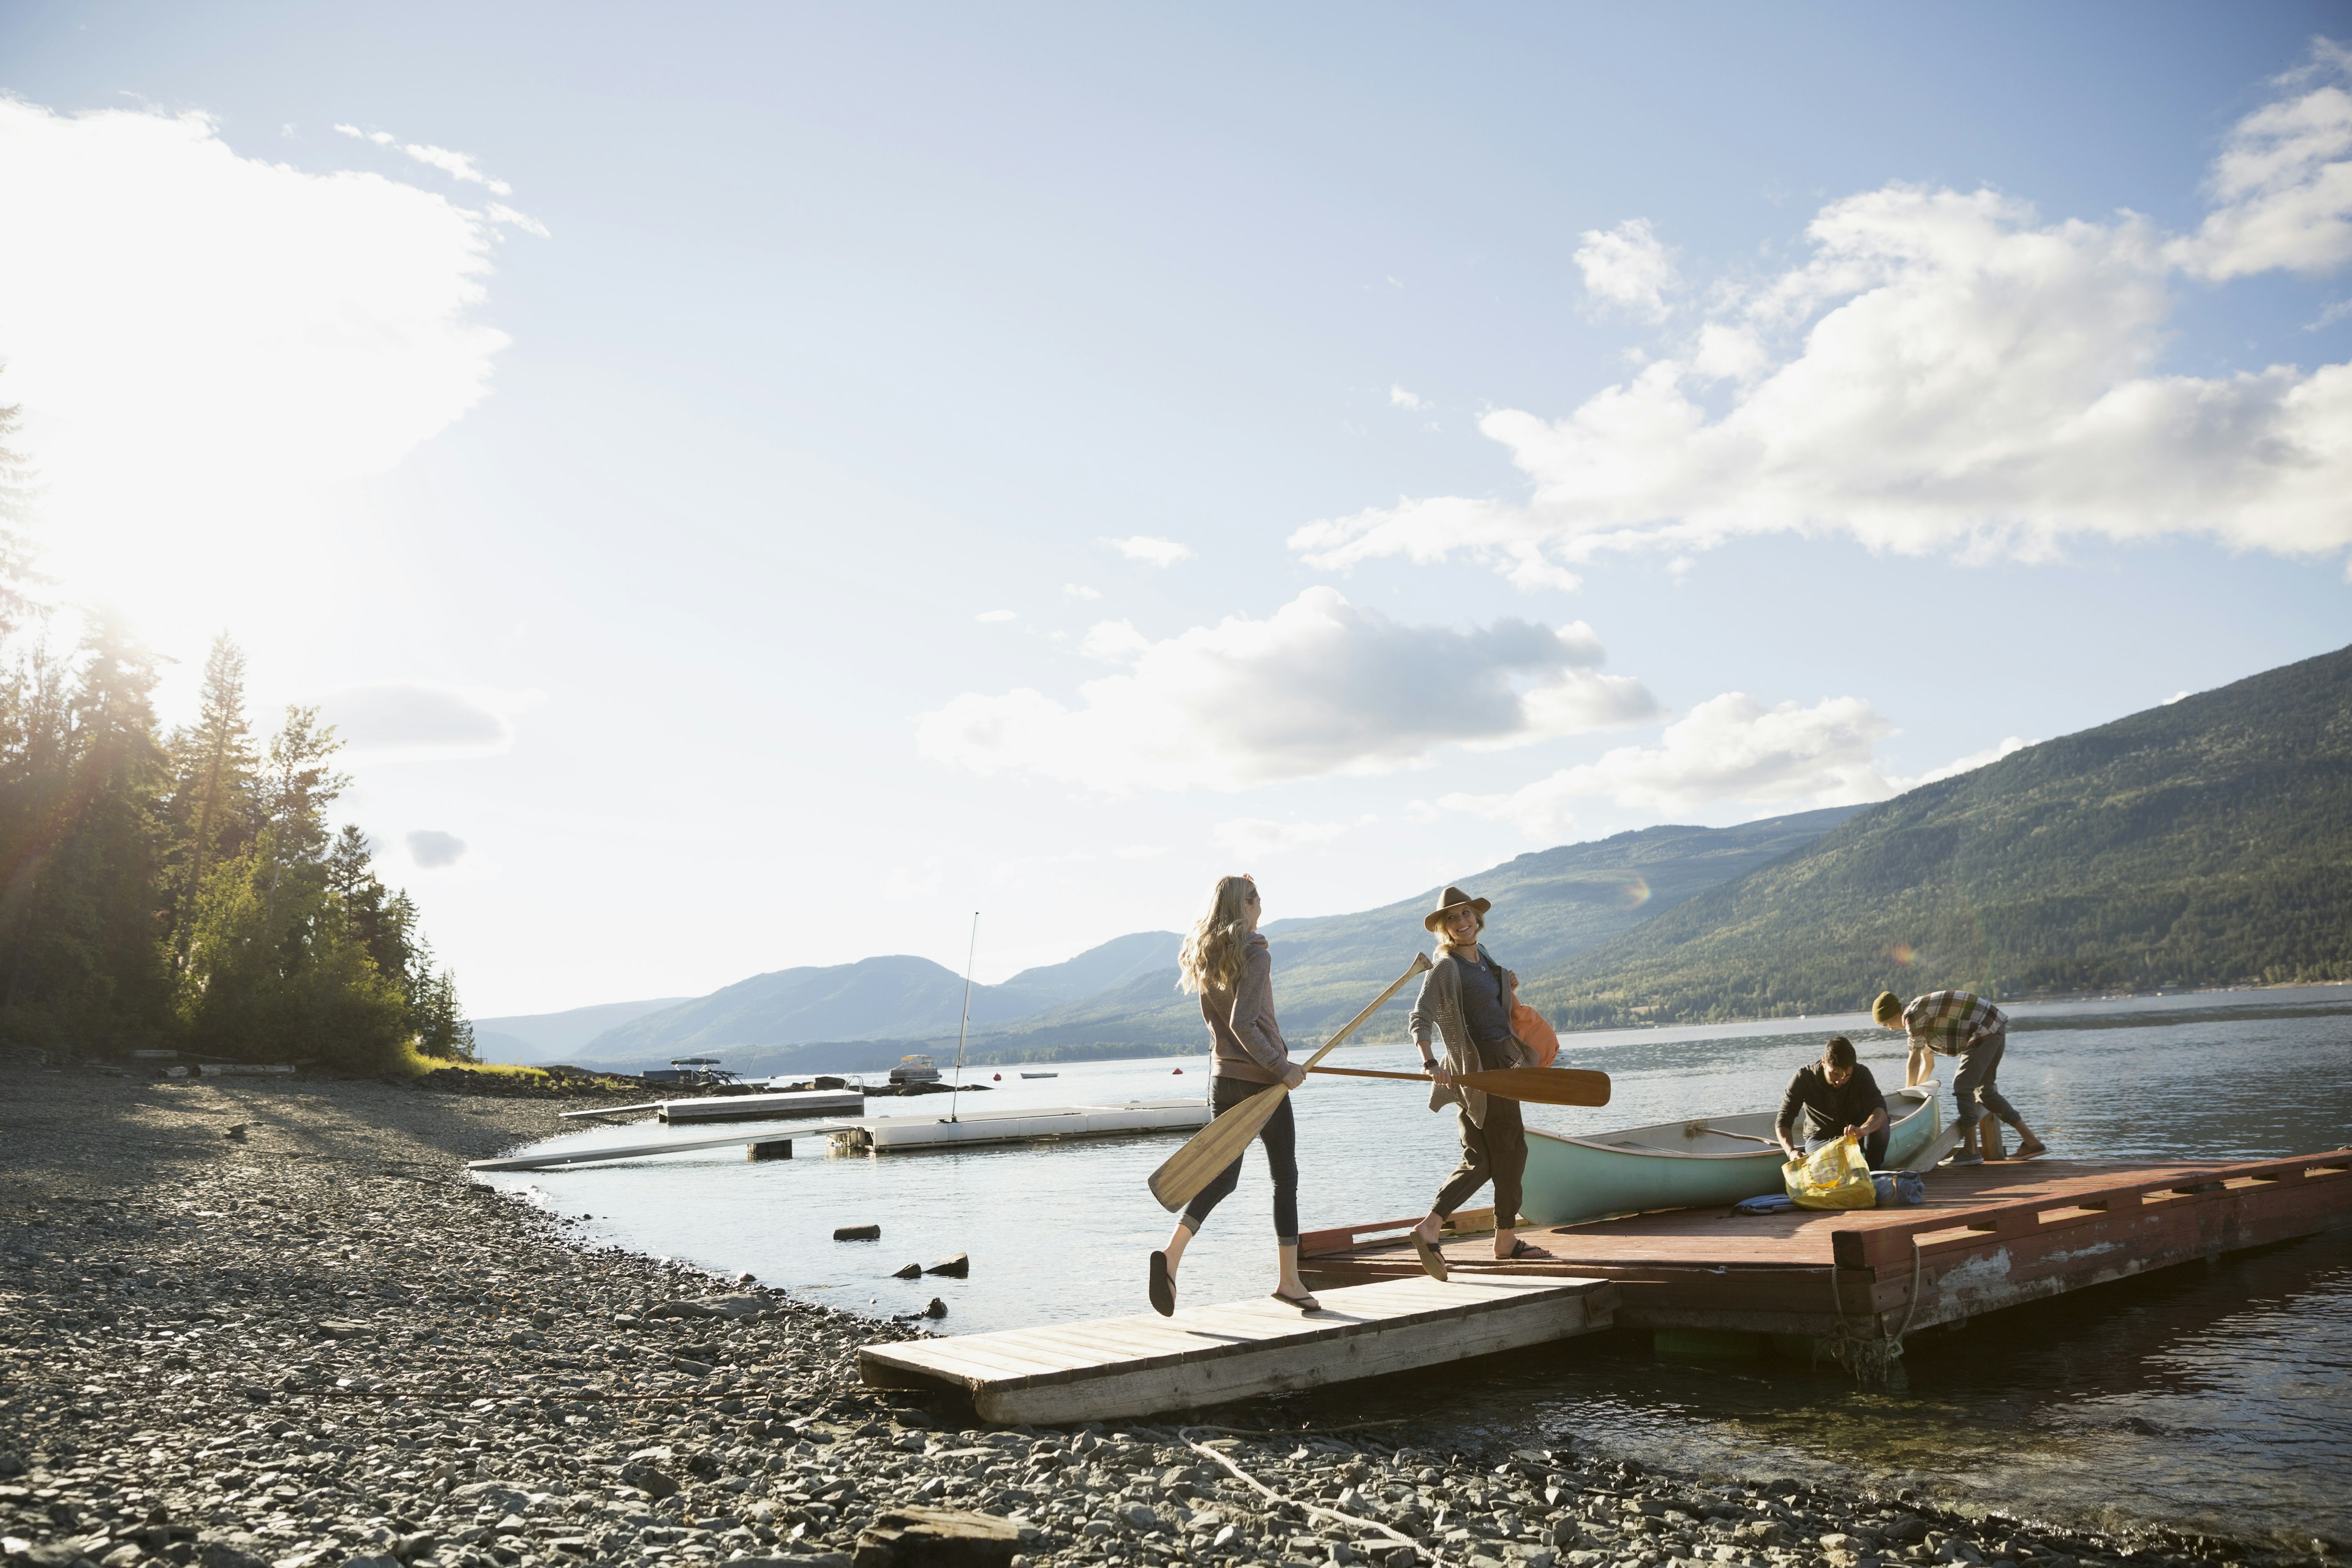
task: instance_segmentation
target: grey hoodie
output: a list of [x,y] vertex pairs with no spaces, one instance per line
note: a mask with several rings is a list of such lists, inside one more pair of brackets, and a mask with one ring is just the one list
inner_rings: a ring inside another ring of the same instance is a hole
[[1265,936],[1253,932],[1244,942],[1241,970],[1230,992],[1205,985],[1201,994],[1201,1009],[1213,1039],[1213,1076],[1265,1084],[1280,1083],[1290,1063],[1286,1045],[1276,1021],[1273,1004],[1270,950]]

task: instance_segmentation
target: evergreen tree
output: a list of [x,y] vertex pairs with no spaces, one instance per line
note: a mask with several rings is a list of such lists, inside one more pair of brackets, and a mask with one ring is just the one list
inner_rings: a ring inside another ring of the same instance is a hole
[[110,616],[94,619],[85,638],[58,727],[49,671],[37,671],[34,682],[35,717],[22,784],[29,812],[12,814],[11,946],[6,1009],[10,1032],[75,1048],[150,1039],[163,1020],[169,992],[157,946],[154,895],[159,878],[164,767],[152,714],[153,658]]
[[244,705],[245,655],[226,633],[216,636],[205,662],[197,722],[174,733],[171,745],[175,777],[172,814],[180,840],[174,858],[172,907],[175,959],[184,968],[187,952],[187,928],[196,892],[211,867],[243,851],[251,843],[257,826],[257,757]]
[[248,851],[216,864],[199,885],[177,1016],[193,1037],[222,1054],[268,1059],[320,1058],[363,1070],[388,1064],[412,1037],[404,969],[380,967],[341,887],[377,886],[365,867],[366,841],[353,830],[331,841],[325,811],[350,782],[330,766],[340,742],[311,708],[293,706],[269,743],[268,764],[260,781],[262,827]]

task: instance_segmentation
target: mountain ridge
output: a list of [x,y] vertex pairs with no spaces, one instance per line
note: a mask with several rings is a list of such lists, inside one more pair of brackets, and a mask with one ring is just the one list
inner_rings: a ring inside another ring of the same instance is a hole
[[2352,979],[2352,647],[2028,747],[1988,766],[1878,803],[1786,859],[1706,889],[1654,922],[1587,951],[1528,985],[1527,998],[1565,1026],[1591,1027],[1638,1022],[1707,1022],[1855,1009],[1883,987],[1908,993],[1954,984],[2005,994]]

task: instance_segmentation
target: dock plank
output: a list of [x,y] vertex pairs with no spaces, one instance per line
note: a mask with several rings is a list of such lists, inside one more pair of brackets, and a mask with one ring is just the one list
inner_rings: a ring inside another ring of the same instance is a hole
[[1152,1315],[865,1346],[859,1356],[868,1384],[891,1387],[949,1386],[968,1392],[982,1418],[998,1423],[1083,1421],[1191,1407],[1437,1364],[1607,1328],[1615,1301],[1614,1286],[1600,1279],[1481,1279],[1442,1283],[1417,1276],[1319,1292],[1325,1310],[1307,1316],[1269,1299],[1186,1307],[1169,1319]]

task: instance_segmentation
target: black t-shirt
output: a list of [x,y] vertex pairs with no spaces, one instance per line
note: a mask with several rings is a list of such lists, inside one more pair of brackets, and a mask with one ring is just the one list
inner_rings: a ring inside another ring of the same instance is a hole
[[1860,1126],[1874,1111],[1885,1110],[1885,1101],[1868,1067],[1857,1062],[1842,1086],[1831,1086],[1821,1063],[1817,1061],[1799,1071],[1790,1081],[1776,1123],[1776,1133],[1791,1131],[1801,1110],[1807,1122],[1801,1136],[1809,1140],[1822,1140],[1841,1136],[1847,1126]]

